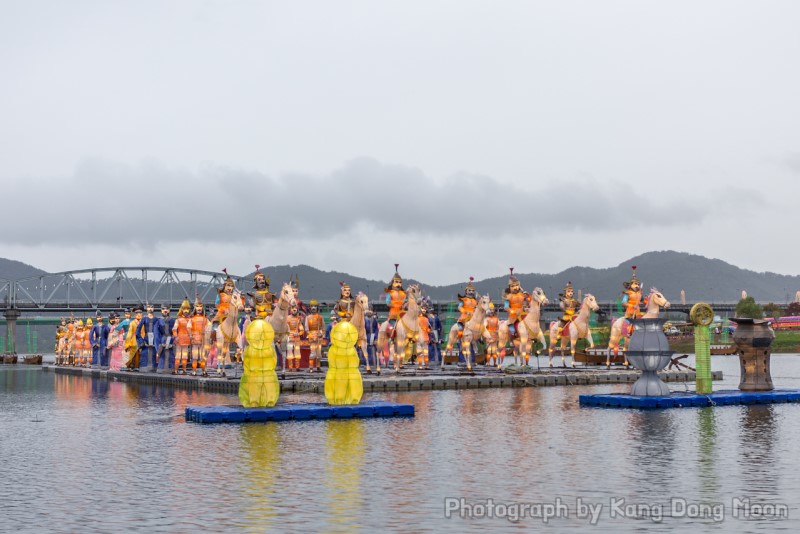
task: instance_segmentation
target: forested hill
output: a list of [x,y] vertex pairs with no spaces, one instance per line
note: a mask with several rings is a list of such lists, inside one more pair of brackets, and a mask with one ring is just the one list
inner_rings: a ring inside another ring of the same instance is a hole
[[[573,267],[556,274],[526,273],[523,265],[518,275],[524,289],[529,291],[535,287],[542,287],[553,302],[568,280],[579,290],[593,293],[601,302],[617,299],[623,289],[622,283],[630,278],[632,265],[637,265],[637,272],[646,292],[653,286],[657,286],[671,302],[680,303],[680,290],[685,289],[687,301],[736,302],[744,289],[758,301],[782,303],[793,300],[796,291],[800,290],[800,277],[744,270],[720,260],[674,251],[659,251],[646,253],[624,261],[617,266],[603,269],[588,267]],[[340,280],[349,283],[355,292],[366,291],[372,300],[383,297],[383,290],[389,282],[391,271],[385,280],[372,280],[334,271],[325,271],[305,265],[282,265],[262,268],[263,273],[271,277],[273,291],[279,289],[281,283],[299,277],[300,293],[304,301],[315,298],[321,301],[329,301],[338,297]],[[0,258],[0,279],[13,280],[46,274],[44,271],[17,261]],[[437,301],[451,301],[461,292],[469,276],[469,267],[465,266],[464,280],[447,286],[431,286],[423,283],[424,293]],[[509,276],[505,273],[499,276],[475,282],[478,291],[483,294],[488,293],[497,301],[506,285]],[[405,284],[412,283],[413,279],[406,279]]]

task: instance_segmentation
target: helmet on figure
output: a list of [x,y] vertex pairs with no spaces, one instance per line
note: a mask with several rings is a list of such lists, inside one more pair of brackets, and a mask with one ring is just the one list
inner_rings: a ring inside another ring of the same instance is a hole
[[255,264],[256,270],[254,276],[254,289],[265,289],[269,290],[270,278],[265,276],[260,270],[260,265]]
[[637,276],[636,272],[636,268],[635,264],[632,268],[633,273],[631,279],[623,284],[626,290],[637,291],[641,290],[642,285]]
[[387,289],[387,291],[396,290],[403,290],[402,286],[403,282],[402,277],[400,276],[398,271],[399,265],[398,263],[395,263],[395,272]]
[[317,300],[312,298],[309,303],[311,313],[314,314],[318,312],[318,302]]

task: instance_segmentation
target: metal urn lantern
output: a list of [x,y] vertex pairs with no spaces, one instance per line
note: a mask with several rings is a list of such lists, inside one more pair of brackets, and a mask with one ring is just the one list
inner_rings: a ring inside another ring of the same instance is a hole
[[774,389],[770,369],[771,344],[775,338],[775,334],[768,321],[763,319],[741,318],[731,318],[737,325],[733,338],[739,353],[741,371],[739,389],[743,391],[769,391]]
[[665,368],[671,360],[674,351],[669,350],[669,346],[667,338],[663,331],[663,325],[667,319],[654,318],[632,320],[634,330],[629,342],[626,355],[629,362],[637,369],[642,371],[640,378],[632,385],[631,396],[670,396],[669,387],[660,378],[656,372]]

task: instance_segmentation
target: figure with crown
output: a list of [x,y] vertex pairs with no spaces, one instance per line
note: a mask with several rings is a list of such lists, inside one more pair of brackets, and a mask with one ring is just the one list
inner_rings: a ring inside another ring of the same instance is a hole
[[317,300],[312,298],[309,303],[310,309],[305,321],[305,328],[310,349],[309,358],[309,372],[321,372],[321,366],[322,346],[325,334],[325,324],[322,316],[319,312],[319,305]]
[[301,358],[301,341],[305,333],[303,317],[301,316],[297,305],[292,305],[287,320],[288,331],[287,350],[287,362],[289,371],[299,371]]
[[638,318],[641,314],[641,308],[642,304],[647,305],[647,298],[643,299],[642,292],[642,285],[637,276],[636,270],[637,268],[634,264],[632,267],[632,276],[630,280],[623,283],[624,290],[621,301],[625,308],[624,312],[624,316],[626,320],[627,328],[626,336],[629,338],[633,330],[633,326],[632,319]]
[[562,311],[562,315],[559,320],[558,334],[557,341],[560,342],[562,336],[569,336],[569,325],[574,319],[576,311],[580,306],[580,302],[574,298],[574,288],[571,281],[568,281],[564,288],[563,292],[559,294],[559,306]]
[[175,365],[172,374],[186,374],[191,344],[191,337],[189,332],[191,305],[187,297],[182,303],[178,311],[178,316],[173,324],[172,334],[175,350]]
[[[518,278],[513,274],[514,267],[511,267],[507,287],[504,292],[503,296],[504,302],[504,307],[508,313],[508,317],[506,323],[509,334],[509,340],[514,347],[518,346],[520,342],[519,340],[518,323],[523,317],[524,310],[530,301],[530,295],[522,290],[520,282]],[[525,351],[522,355],[524,364],[528,363],[529,356]],[[506,350],[502,346],[501,350]]]
[[265,318],[271,316],[273,311],[274,296],[270,291],[270,277],[267,277],[259,270],[261,265],[255,264],[256,270],[254,274],[254,282],[253,291],[247,295],[251,298],[252,307],[255,311],[255,316]]
[[217,376],[225,376],[224,369],[227,361],[230,357],[231,346],[235,346],[233,361],[238,362],[241,355],[241,333],[238,328],[237,315],[243,306],[240,292],[236,290],[234,281],[224,267],[223,271],[226,276],[222,288],[218,288],[217,309],[215,316],[211,321],[216,335],[217,361]]
[[[399,264],[395,262],[395,272],[389,284],[384,290],[386,297],[386,303],[389,308],[388,318],[383,327],[388,340],[394,339],[396,323],[403,314],[403,310],[406,300],[406,293],[403,287],[403,281],[398,271]],[[403,356],[394,354],[394,343],[389,342],[389,359],[393,361],[395,357],[402,358]]]
[[[454,326],[457,330],[457,340],[461,345],[465,326],[474,313],[477,305],[476,289],[473,283],[475,277],[470,277],[464,291],[464,295],[458,294],[457,298],[459,302],[458,306],[459,316]],[[462,347],[462,353],[466,353],[471,347]],[[452,350],[452,347],[448,346],[447,351]]]
[[207,376],[206,366],[208,350],[210,349],[210,344],[208,340],[210,336],[210,320],[206,317],[204,306],[198,294],[196,294],[193,309],[192,315],[187,324],[187,329],[190,339],[191,357],[192,375],[196,376],[198,367],[202,376]]

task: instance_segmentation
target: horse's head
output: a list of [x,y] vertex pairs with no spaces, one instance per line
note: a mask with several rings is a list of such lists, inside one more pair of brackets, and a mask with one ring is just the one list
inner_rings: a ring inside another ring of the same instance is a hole
[[648,300],[656,303],[659,307],[668,308],[670,307],[670,303],[657,288],[651,286],[650,294]]
[[583,304],[589,307],[593,311],[599,311],[599,306],[593,294],[587,293],[583,300]]
[[235,289],[231,295],[231,303],[234,308],[238,311],[243,310],[244,306],[244,298],[242,293],[239,289]]
[[542,288],[536,286],[531,293],[531,302],[537,302],[540,306],[545,305],[550,303],[546,296]]
[[407,296],[409,300],[413,300],[416,302],[421,296],[421,290],[419,284],[414,284],[409,286],[406,292]]
[[279,295],[279,301],[286,304],[289,307],[295,306],[297,305],[293,289],[290,283],[284,283],[282,287],[281,291]]
[[356,303],[361,309],[365,311],[369,309],[368,304],[368,296],[362,292],[360,292],[356,295],[355,299]]
[[483,296],[479,296],[478,305],[484,312],[485,313],[489,311],[491,303],[491,299],[489,294],[487,294]]

